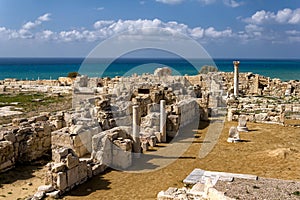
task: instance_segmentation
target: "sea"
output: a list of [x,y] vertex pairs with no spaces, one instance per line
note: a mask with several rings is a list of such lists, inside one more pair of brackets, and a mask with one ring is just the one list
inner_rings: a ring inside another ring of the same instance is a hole
[[283,81],[296,80],[300,80],[300,59],[212,59],[208,60],[204,59],[192,60],[193,59],[188,60],[175,58],[123,58],[112,60],[114,59],[93,59],[87,60],[83,58],[0,58],[0,80],[8,78],[15,78],[19,80],[24,80],[59,79],[57,78],[67,76],[69,72],[77,72],[83,75],[87,75],[91,77],[104,77],[127,76],[134,74],[153,73],[156,68],[166,66],[171,67],[175,75],[193,75],[197,74],[201,67],[206,65],[211,66],[213,65],[217,67],[219,71],[229,72],[233,72],[233,60],[239,60],[240,62],[239,72],[250,72],[268,77],[281,79]]

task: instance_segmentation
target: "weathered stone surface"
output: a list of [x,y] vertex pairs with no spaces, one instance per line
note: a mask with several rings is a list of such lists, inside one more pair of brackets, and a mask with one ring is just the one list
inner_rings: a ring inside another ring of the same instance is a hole
[[59,162],[61,163],[55,163],[52,167],[51,171],[55,173],[59,172],[63,172],[65,170],[66,166],[66,165],[67,164],[63,163]]
[[67,180],[67,174],[64,172],[60,172],[58,173],[57,174],[57,186],[56,184],[57,188],[56,189],[64,191],[62,190],[64,190],[69,186]]
[[229,135],[227,141],[228,142],[232,143],[240,141],[239,134],[239,133],[236,127],[231,127],[229,131]]
[[38,187],[38,191],[42,191],[46,193],[48,192],[52,192],[54,189],[55,188],[51,185],[43,185]]
[[78,166],[78,180],[81,181],[81,182],[86,180],[88,176],[87,171],[88,170],[87,167],[87,163],[85,162],[80,162]]
[[105,170],[107,166],[103,164],[94,164],[96,165],[92,166],[92,170],[93,176],[97,175],[101,173]]
[[68,154],[66,158],[66,165],[68,169],[69,167],[69,169],[73,168],[79,164],[79,158],[76,156],[71,155],[73,154]]
[[52,160],[55,162],[61,162],[62,160],[62,158],[66,157],[68,154],[68,149],[63,147],[59,148],[57,148],[52,150]]
[[45,197],[45,192],[41,191],[37,191],[39,192],[36,192],[32,198],[32,200],[39,200],[43,199],[44,195]]
[[46,193],[46,196],[52,198],[56,199],[59,198],[60,194],[60,191],[56,191],[58,190]]
[[70,187],[74,185],[78,182],[78,166],[74,167],[73,168],[68,170],[67,173],[67,177],[68,187]]

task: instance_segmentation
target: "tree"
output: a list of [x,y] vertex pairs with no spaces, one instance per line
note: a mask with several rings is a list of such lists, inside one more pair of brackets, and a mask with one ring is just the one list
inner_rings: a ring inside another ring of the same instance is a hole
[[75,78],[80,75],[78,72],[69,72],[67,77],[71,78]]
[[218,68],[215,66],[211,66],[206,65],[202,66],[202,67],[199,72],[201,74],[206,74],[210,72],[218,72]]

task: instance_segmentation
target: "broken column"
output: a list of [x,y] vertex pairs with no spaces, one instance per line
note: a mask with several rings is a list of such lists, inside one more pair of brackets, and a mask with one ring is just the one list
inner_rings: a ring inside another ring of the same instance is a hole
[[238,97],[239,93],[239,66],[240,62],[238,61],[233,61],[234,67],[234,96],[237,97]]
[[133,106],[133,136],[132,134],[133,138],[133,152],[136,153],[141,153],[140,137],[139,135],[140,131],[139,122],[140,121],[139,118],[139,106]]
[[237,130],[241,132],[248,132],[247,123],[247,117],[244,115],[240,115],[238,123]]
[[166,142],[166,112],[165,110],[166,102],[165,100],[161,100],[160,103],[160,128],[161,138],[161,142]]
[[239,135],[239,133],[236,127],[231,127],[229,131],[229,135],[227,141],[227,142],[232,143],[240,142],[241,141]]

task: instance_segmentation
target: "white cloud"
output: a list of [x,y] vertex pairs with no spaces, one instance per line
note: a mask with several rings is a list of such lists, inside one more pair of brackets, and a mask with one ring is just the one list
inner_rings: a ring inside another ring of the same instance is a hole
[[102,21],[98,21],[94,23],[94,27],[95,29],[99,29],[103,27],[105,27],[114,23],[114,21],[110,20],[100,20]]
[[196,39],[198,39],[203,38],[204,34],[204,29],[200,27],[196,27],[198,28],[195,28],[191,30],[190,31],[190,36]]
[[300,37],[300,31],[294,30],[289,30],[285,31],[287,33],[285,34],[292,35],[299,35]]
[[26,30],[31,29],[37,26],[39,24],[30,21],[28,22],[23,25],[23,29],[28,29]]
[[300,24],[300,8],[294,10],[288,9],[290,8],[286,8],[282,10],[280,10],[276,13],[268,11],[262,10],[258,11],[249,18],[246,18],[244,21],[255,24],[275,23],[284,24]]
[[42,21],[40,22],[46,21],[50,21],[50,18],[51,14],[49,13],[47,13],[43,15],[37,18],[39,19],[36,21]]
[[[245,25],[244,30],[238,30],[234,31],[230,28],[223,29],[219,30],[215,27],[211,27],[205,28],[200,26],[196,27],[190,27],[186,24],[180,23],[173,21],[164,22],[159,19],[155,19],[151,20],[147,19],[139,19],[135,20],[101,20],[97,21],[93,24],[94,28],[89,29],[85,28],[76,28],[67,30],[57,31],[46,29],[45,30],[33,29],[33,25],[29,23],[24,24],[20,29],[10,29],[6,27],[0,27],[0,40],[19,39],[24,40],[29,39],[33,39],[37,41],[51,41],[68,43],[71,42],[91,42],[102,41],[117,34],[126,32],[128,34],[121,34],[131,39],[141,40],[150,39],[154,41],[169,38],[176,38],[181,35],[184,35],[192,38],[202,43],[214,42],[220,40],[246,42],[254,40],[260,40],[293,41],[298,41],[299,34],[299,30],[295,29],[288,31],[275,32],[261,25],[253,23]],[[285,19],[286,22],[289,19]]]
[[51,14],[49,13],[47,13],[39,17],[34,22],[30,21],[26,23],[22,26],[22,28],[27,30],[32,29],[40,25],[41,23],[42,25],[42,22],[48,21],[50,20],[50,16]]
[[244,2],[238,2],[234,0],[223,0],[223,3],[228,6],[234,8],[238,7],[244,4]]
[[293,24],[300,24],[300,8],[299,8],[295,10],[294,10],[292,15],[291,16],[291,17],[288,21],[288,23]]
[[204,35],[211,38],[215,38],[230,37],[232,36],[232,31],[231,29],[227,29],[222,31],[217,31],[214,29],[216,28],[211,27],[207,28],[204,32]]
[[245,26],[246,33],[247,32],[259,32],[263,31],[263,28],[254,24],[249,24]]
[[156,0],[156,2],[158,2],[166,4],[174,5],[175,4],[179,4],[183,2],[185,0]]

